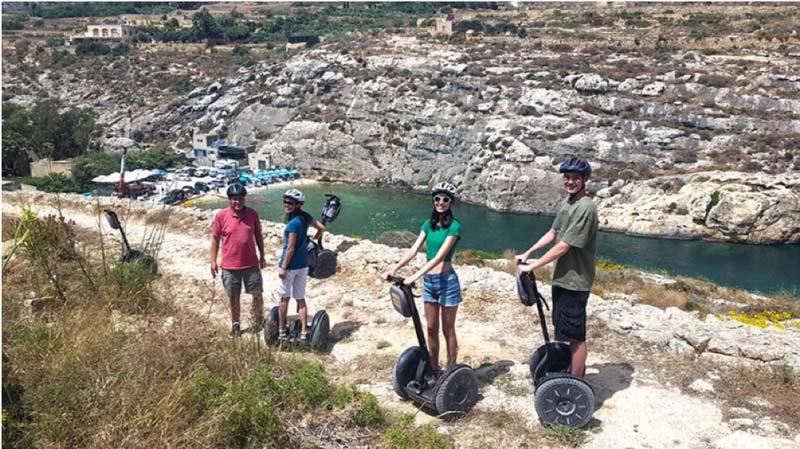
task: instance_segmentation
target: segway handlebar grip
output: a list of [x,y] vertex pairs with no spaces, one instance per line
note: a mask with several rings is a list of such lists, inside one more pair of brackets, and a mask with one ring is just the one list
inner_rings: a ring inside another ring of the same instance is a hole
[[[404,285],[405,278],[400,276],[393,276],[389,275],[391,276],[387,276],[387,280],[397,285],[402,286]],[[410,288],[415,288],[416,286],[417,285],[413,284],[408,287]]]

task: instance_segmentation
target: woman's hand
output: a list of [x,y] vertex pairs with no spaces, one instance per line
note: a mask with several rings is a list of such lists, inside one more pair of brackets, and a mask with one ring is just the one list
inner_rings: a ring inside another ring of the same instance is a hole
[[385,281],[387,281],[392,277],[396,276],[396,269],[391,269],[389,270],[388,270],[381,275],[381,279]]

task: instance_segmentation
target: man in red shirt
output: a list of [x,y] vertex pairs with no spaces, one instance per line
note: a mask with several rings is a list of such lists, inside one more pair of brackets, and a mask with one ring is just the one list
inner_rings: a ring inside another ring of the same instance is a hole
[[[223,285],[230,302],[232,324],[231,336],[240,336],[242,332],[240,322],[240,297],[242,283],[245,287],[245,292],[252,295],[252,314],[254,332],[258,332],[263,324],[263,286],[261,269],[266,267],[263,238],[259,216],[255,210],[245,206],[246,189],[238,182],[228,187],[227,192],[230,207],[217,212],[212,225],[211,262],[211,275],[215,278],[221,267]],[[220,267],[216,264],[221,240],[222,242],[222,262]]]

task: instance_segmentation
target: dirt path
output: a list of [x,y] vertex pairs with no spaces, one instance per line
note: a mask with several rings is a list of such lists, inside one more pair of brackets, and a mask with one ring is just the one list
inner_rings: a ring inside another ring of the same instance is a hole
[[[417,422],[435,424],[441,432],[451,435],[460,449],[503,445],[510,447],[552,447],[560,444],[545,439],[534,409],[527,360],[532,349],[540,344],[541,336],[534,332],[534,310],[521,306],[514,296],[512,284],[505,292],[484,292],[480,283],[489,276],[514,281],[510,275],[485,268],[458,266],[466,299],[457,323],[460,346],[460,360],[478,368],[481,398],[469,418],[453,423],[445,423],[424,413],[416,413]],[[323,308],[330,314],[335,342],[328,354],[303,354],[320,359],[336,382],[351,382],[376,395],[383,406],[389,409],[414,413],[417,409],[410,403],[401,401],[391,389],[391,369],[397,356],[415,341],[412,323],[395,312],[388,301],[388,285],[377,278],[378,270],[385,268],[382,260],[398,260],[403,251],[358,241],[330,235],[328,247],[334,248],[347,240],[352,248],[340,252],[338,273],[330,279],[310,281],[308,289],[310,313]],[[583,448],[726,448],[741,437],[724,418],[720,405],[708,397],[688,395],[660,380],[645,367],[646,361],[631,358],[627,351],[590,352],[587,379],[594,387],[602,403],[594,416]],[[211,278],[208,259],[209,238],[207,232],[210,222],[197,212],[183,218],[184,210],[178,210],[180,227],[171,226],[165,234],[159,258],[160,270],[180,294],[176,303],[200,313],[227,330],[229,320],[220,282]],[[63,214],[81,227],[97,231],[98,223],[90,202],[75,201],[67,203]],[[791,439],[744,434],[758,447],[800,448],[799,429],[790,430]],[[268,267],[277,266],[281,224],[265,224]],[[132,214],[124,226],[132,245],[140,242],[149,226],[142,214]],[[277,304],[276,292],[278,284],[277,272],[268,268],[264,273],[265,303],[267,309]],[[40,214],[56,213],[49,201],[37,200],[33,208]],[[3,213],[18,214],[20,207],[4,198]],[[101,228],[106,237],[119,240],[119,234],[103,222]],[[243,319],[249,309],[249,299],[244,298]],[[596,335],[612,340],[613,336]]]

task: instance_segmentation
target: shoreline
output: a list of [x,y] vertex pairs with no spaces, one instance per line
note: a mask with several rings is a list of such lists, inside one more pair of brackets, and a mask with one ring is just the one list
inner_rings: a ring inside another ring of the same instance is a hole
[[[258,187],[247,188],[249,194],[265,192],[271,190],[302,186],[313,185],[319,184],[318,180],[300,178],[300,179],[289,181],[285,181]],[[213,200],[228,200],[220,188],[220,192],[211,191],[197,197],[193,197],[178,205],[182,207],[192,207],[198,204],[207,203]]]

